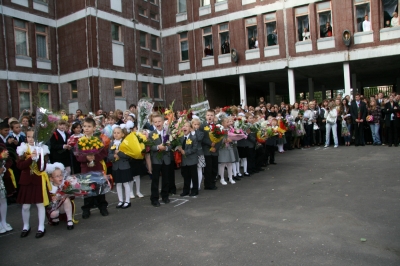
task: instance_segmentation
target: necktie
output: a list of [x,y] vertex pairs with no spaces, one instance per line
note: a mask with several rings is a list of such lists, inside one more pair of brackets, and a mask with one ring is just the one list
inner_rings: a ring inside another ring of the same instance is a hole
[[184,139],[182,145],[182,149],[185,150],[186,143],[187,137],[184,137]]

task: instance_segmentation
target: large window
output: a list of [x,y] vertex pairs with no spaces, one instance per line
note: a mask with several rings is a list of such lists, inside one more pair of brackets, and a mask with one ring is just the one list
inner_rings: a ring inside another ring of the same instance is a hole
[[51,102],[50,85],[48,84],[39,83],[38,88],[38,93],[39,105],[44,108],[49,109],[51,109]]
[[78,94],[77,81],[73,81],[69,82],[71,94],[71,99],[76,99],[78,98]]
[[225,54],[230,53],[230,48],[229,29],[229,23],[219,24],[219,34],[221,50],[221,54]]
[[178,4],[178,13],[183,13],[187,12],[186,1],[187,0],[177,0]]
[[161,99],[163,98],[162,96],[161,85],[159,84],[153,84],[153,98],[157,99]]
[[144,8],[140,6],[139,7],[138,9],[139,15],[147,17],[147,10]]
[[200,0],[201,7],[202,6],[209,6],[211,1],[209,0]]
[[319,33],[321,38],[333,36],[332,23],[331,1],[327,2],[319,3],[317,5],[317,10],[319,21]]
[[297,32],[297,41],[306,41],[311,39],[311,36],[309,30],[309,13],[308,6],[304,6],[295,9],[296,22]]
[[159,44],[158,37],[154,35],[151,35],[151,47],[153,51],[159,51]]
[[188,51],[188,33],[186,32],[180,34],[180,43],[181,57],[181,61],[185,61],[189,60]]
[[121,42],[120,30],[120,26],[117,24],[113,23],[112,22],[111,27],[112,40]]
[[276,19],[276,13],[269,13],[264,16],[264,20],[266,32],[266,42],[267,46],[271,46],[276,45],[278,44],[277,31],[276,24],[277,26]]
[[141,57],[141,65],[149,66],[148,65],[148,58],[146,57]]
[[372,30],[371,26],[370,17],[370,1],[368,0],[354,0],[355,9],[354,7],[355,15],[355,24],[356,22],[355,28],[357,32],[367,31],[371,31]]
[[36,25],[36,37],[37,53],[37,57],[40,58],[48,59],[49,58],[48,53],[48,44],[47,46],[48,40],[48,29],[46,26],[40,25]]
[[247,37],[248,43],[248,49],[253,49],[258,48],[257,31],[257,18],[255,17],[251,17],[253,18],[248,18],[245,20]]
[[31,107],[32,98],[30,84],[26,82],[17,82],[19,97],[19,109],[21,113],[24,110],[29,110],[33,109]]
[[140,32],[140,46],[144,48],[147,48],[147,34],[143,32]]
[[212,30],[211,26],[209,27],[203,28],[203,38],[204,52],[204,56],[212,56],[213,54],[213,49],[212,34]]
[[150,97],[149,88],[149,83],[145,82],[141,82],[141,93],[142,97]]
[[117,97],[122,97],[123,95],[123,81],[118,79],[114,79],[114,96]]
[[398,5],[399,1],[397,0],[382,0],[383,21],[382,27],[392,27],[399,26],[398,11]]
[[22,55],[29,56],[28,45],[28,31],[27,22],[15,19],[14,20],[14,27],[15,41],[16,55]]

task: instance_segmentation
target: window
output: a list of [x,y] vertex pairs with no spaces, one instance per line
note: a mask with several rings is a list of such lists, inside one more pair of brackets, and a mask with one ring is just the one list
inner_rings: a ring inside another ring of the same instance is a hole
[[141,57],[141,65],[148,65],[148,59],[145,57]]
[[[398,17],[398,1],[396,0],[382,0],[383,22],[382,20],[383,24],[382,27],[390,27],[399,26]],[[397,17],[394,16],[397,15]]]
[[304,6],[302,7],[296,8],[295,13],[296,18],[297,36],[297,41],[303,41],[310,40],[311,36],[309,30],[309,23],[308,10],[308,6]]
[[188,33],[186,32],[180,34],[180,41],[181,57],[181,61],[185,61],[189,60],[188,51]]
[[115,41],[119,41],[119,42],[121,41],[120,34],[120,26],[117,24],[113,23],[111,24],[111,28],[112,40]]
[[32,100],[31,97],[31,93],[30,84],[26,82],[17,82],[19,97],[19,109],[21,113],[24,110],[31,110],[31,104]]
[[151,46],[153,51],[157,51],[159,50],[158,41],[158,37],[153,35],[151,35]]
[[147,48],[147,39],[146,41],[147,37],[147,34],[143,32],[140,32],[140,46],[144,48]]
[[354,0],[355,9],[355,24],[356,22],[355,28],[357,32],[367,31],[371,31],[372,30],[371,26],[370,17],[370,1],[368,0]]
[[50,87],[50,86],[51,85],[47,84],[39,83],[38,88],[38,94],[39,106],[44,107],[42,108],[50,109],[51,107]]
[[48,36],[47,31],[47,27],[42,25],[36,25],[36,35],[37,53],[37,57],[39,58],[43,58],[48,59],[49,57],[48,58],[47,39],[48,41],[47,36]]
[[153,67],[158,68],[160,68],[160,62],[157,60],[152,60],[152,63]]
[[150,97],[149,88],[149,83],[143,82],[141,84],[142,97]]
[[123,85],[123,81],[118,79],[114,79],[114,96],[117,97],[122,97],[123,95],[123,91],[122,89]]
[[219,33],[221,50],[221,54],[225,54],[230,53],[229,30],[229,24],[227,23],[223,24],[220,24],[219,27]]
[[28,40],[27,35],[28,33],[27,22],[15,19],[14,20],[14,29],[15,37],[16,55],[22,55],[29,56],[28,45]]
[[72,81],[68,84],[70,84],[71,98],[72,99],[76,99],[78,98],[78,94],[77,81]]
[[161,86],[160,84],[153,84],[153,98],[160,99],[164,98],[162,97]]
[[158,21],[158,14],[151,12],[150,13],[150,18],[153,20]]
[[155,5],[157,5],[157,0],[149,0],[149,2]]
[[277,45],[278,43],[277,33],[276,18],[276,13],[269,13],[264,16],[264,20],[266,31],[267,40],[266,41],[266,45],[269,46]]
[[201,6],[208,6],[212,3],[209,3],[212,1],[208,0],[200,0],[201,4]]
[[317,6],[317,11],[319,20],[319,24],[320,36],[322,38],[326,37],[330,37],[333,35],[332,26],[332,19],[331,6],[331,2],[324,2],[322,3],[318,3]]
[[146,12],[147,13],[146,11],[148,11],[142,7],[140,7],[138,8],[139,12],[139,15],[143,16],[147,16]]
[[204,56],[212,56],[213,54],[213,49],[212,34],[212,30],[211,26],[209,27],[203,28],[203,38],[204,52]]
[[245,20],[247,37],[248,43],[248,49],[253,49],[258,48],[257,31],[257,18],[255,17],[251,17],[253,18],[248,18]]
[[177,0],[178,2],[178,13],[185,13],[187,12],[186,7],[186,0]]

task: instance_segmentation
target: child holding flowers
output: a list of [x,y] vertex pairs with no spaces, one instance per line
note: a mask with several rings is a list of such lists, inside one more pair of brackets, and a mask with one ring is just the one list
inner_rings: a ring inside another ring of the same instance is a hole
[[[17,161],[17,167],[22,170],[19,182],[19,191],[17,201],[17,203],[22,204],[23,229],[21,233],[22,238],[29,235],[31,228],[29,224],[30,212],[31,204],[36,204],[38,211],[38,216],[39,220],[38,231],[36,234],[36,238],[40,238],[44,236],[45,232],[44,221],[45,223],[45,208],[49,203],[47,191],[50,187],[47,174],[39,170],[42,168],[40,156],[34,146],[33,130],[29,129],[26,134],[28,144],[22,143],[17,149],[17,153],[19,157]],[[49,152],[48,147],[43,144],[43,155],[46,156]],[[47,159],[45,158],[43,168],[45,169]]]
[[[129,182],[132,182],[133,180],[129,162],[130,157],[125,154],[118,149],[120,145],[127,133],[126,129],[119,126],[115,126],[113,130],[113,138],[114,138],[112,146],[110,145],[108,153],[108,160],[113,162],[112,168],[112,172],[116,185],[119,202],[116,207],[117,208],[125,209],[131,207],[130,198],[130,187]],[[125,193],[125,200],[123,200],[123,193],[122,186],[124,187]]]
[[218,161],[219,163],[218,170],[219,168],[220,181],[222,185],[227,185],[227,183],[224,178],[225,166],[227,169],[229,181],[232,185],[233,184],[237,183],[233,180],[232,168],[235,161],[235,156],[231,144],[232,146],[232,140],[227,136],[229,127],[229,118],[227,117],[223,117],[221,118],[223,130],[227,137],[223,140],[223,145],[219,151]]
[[[104,146],[102,142],[97,138],[92,135],[95,133],[96,121],[92,118],[89,117],[84,119],[83,128],[84,136],[78,140],[78,148],[81,152],[76,155],[77,161],[80,162],[81,173],[86,173],[94,171],[101,172],[105,172],[106,170],[105,164],[103,159],[107,157],[108,150],[103,148]],[[102,216],[108,216],[108,209],[107,211],[108,202],[106,201],[105,194],[96,196],[84,198],[84,204],[81,208],[83,212],[82,214],[82,218],[85,219],[89,218],[91,214],[90,210],[94,205],[95,201]]]
[[205,162],[204,153],[201,144],[204,136],[204,132],[199,131],[200,125],[200,119],[196,118],[193,118],[191,122],[192,129],[192,133],[196,138],[198,145],[198,149],[197,153],[198,159],[197,167],[198,183],[198,187],[200,191],[200,189],[203,175],[203,169],[206,165]]
[[15,190],[15,187],[11,179],[9,169],[12,165],[12,161],[4,144],[0,144],[0,235],[14,229],[6,222],[7,214],[7,197],[13,194]]

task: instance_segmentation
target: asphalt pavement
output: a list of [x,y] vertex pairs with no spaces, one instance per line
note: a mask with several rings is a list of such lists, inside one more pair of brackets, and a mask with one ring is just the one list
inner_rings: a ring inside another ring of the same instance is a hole
[[[192,198],[175,195],[170,197],[172,203],[156,208],[150,205],[150,179],[142,177],[142,192],[146,197],[132,199],[132,207],[124,210],[114,208],[118,201],[115,192],[107,194],[110,216],[102,217],[98,210],[93,210],[90,219],[82,220],[80,213],[81,199],[77,199],[78,212],[75,217],[80,221],[71,232],[66,230],[66,223],[61,222],[57,227],[46,225],[46,234],[41,240],[34,237],[37,226],[37,209],[33,205],[31,209],[31,219],[32,233],[26,238],[19,238],[22,227],[21,205],[11,204],[8,209],[8,221],[15,230],[0,236],[0,265],[16,265],[239,265],[400,265],[400,172],[398,156],[400,148],[380,146],[326,148],[317,147],[306,150],[295,150],[276,155],[277,165],[268,166],[264,171],[246,178],[236,184],[223,186],[218,182],[216,191],[201,191],[198,197]],[[183,180],[177,171],[176,183],[180,194]]]

